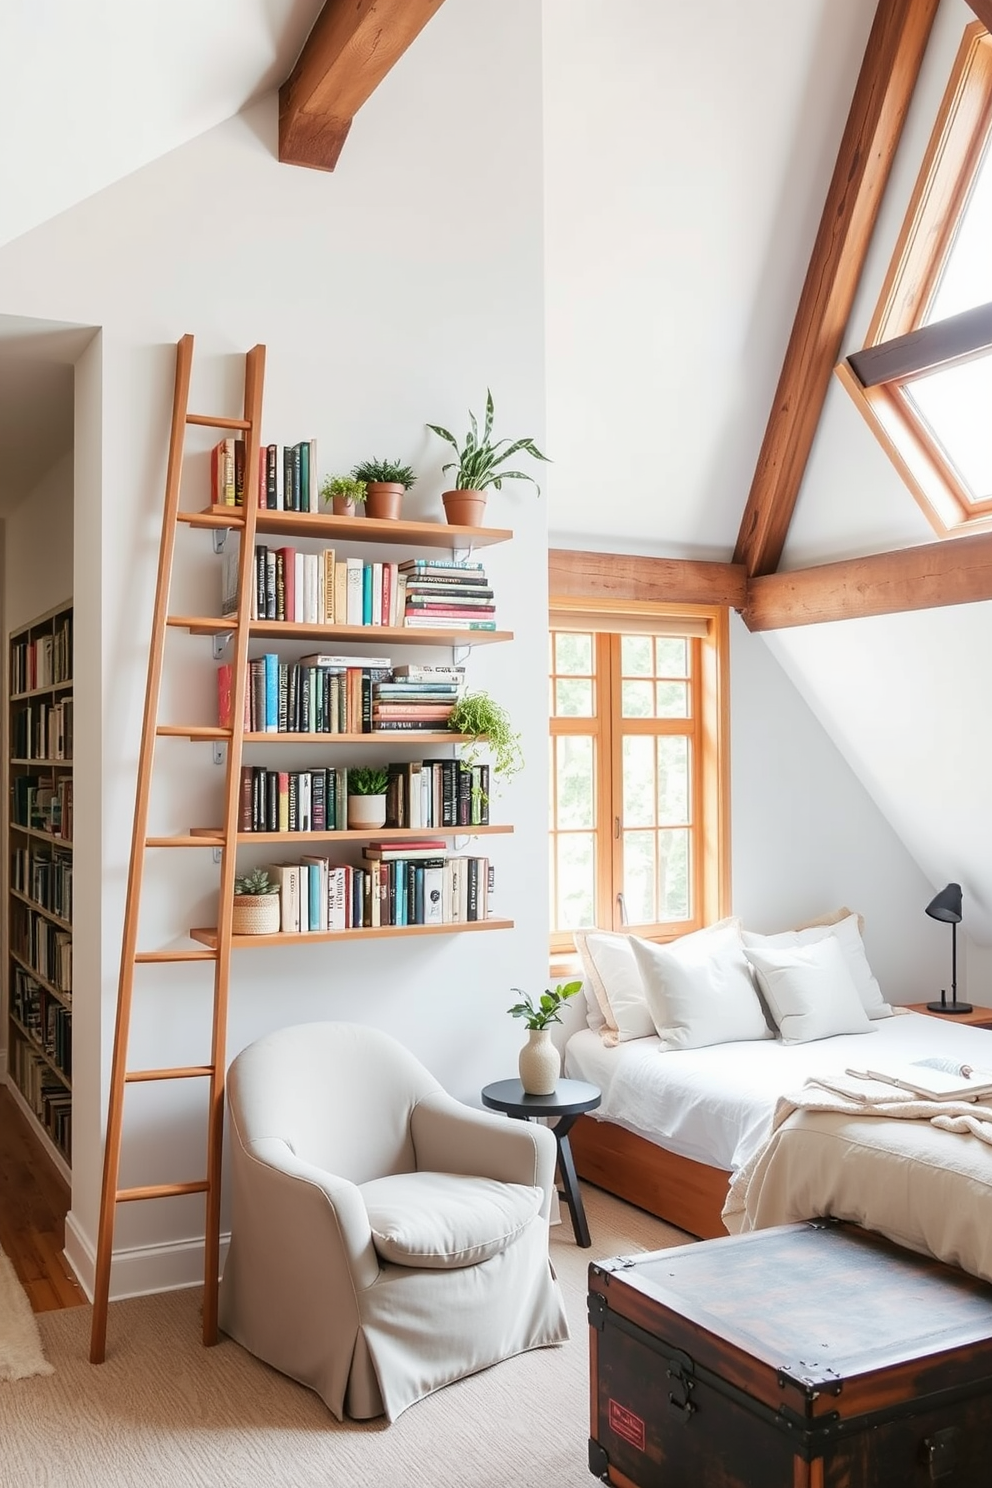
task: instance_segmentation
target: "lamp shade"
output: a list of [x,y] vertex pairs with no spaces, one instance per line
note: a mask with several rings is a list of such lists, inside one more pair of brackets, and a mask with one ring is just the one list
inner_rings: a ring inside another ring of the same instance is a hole
[[926,908],[926,914],[939,921],[956,924],[962,920],[962,892],[960,884],[950,883],[936,895]]

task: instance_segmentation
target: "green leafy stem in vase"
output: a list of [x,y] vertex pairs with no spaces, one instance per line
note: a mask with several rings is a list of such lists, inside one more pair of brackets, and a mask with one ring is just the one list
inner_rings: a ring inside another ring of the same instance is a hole
[[524,1018],[527,1029],[532,1031],[545,1029],[552,1023],[561,1023],[560,1009],[563,1002],[579,993],[582,985],[580,979],[564,984],[559,984],[554,991],[546,990],[535,1005],[530,996],[517,988],[510,989],[524,999],[507,1010],[511,1016]]
[[268,871],[263,868],[256,868],[247,874],[235,879],[234,892],[236,896],[262,896],[279,893],[279,885],[270,881]]

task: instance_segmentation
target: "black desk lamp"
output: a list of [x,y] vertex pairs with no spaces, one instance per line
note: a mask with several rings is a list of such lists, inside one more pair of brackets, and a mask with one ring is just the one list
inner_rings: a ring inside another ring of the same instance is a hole
[[927,905],[925,913],[937,920],[952,924],[952,994],[950,1003],[946,998],[946,991],[942,988],[940,1001],[927,1003],[928,1010],[948,1014],[964,1014],[972,1011],[972,1005],[957,1000],[956,991],[956,927],[962,918],[962,890],[958,883],[950,883]]

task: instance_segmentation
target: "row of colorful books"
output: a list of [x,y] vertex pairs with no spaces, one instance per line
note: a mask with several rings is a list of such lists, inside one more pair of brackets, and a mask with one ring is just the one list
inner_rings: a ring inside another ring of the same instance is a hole
[[[496,629],[494,593],[481,563],[419,558],[399,562],[363,560],[359,557],[338,558],[335,548],[324,547],[310,553],[287,545],[275,549],[259,543],[255,547],[250,619],[304,624],[361,626]],[[238,545],[234,535],[225,547],[221,584],[221,609],[224,616],[238,612]]]
[[63,920],[72,921],[72,856],[69,852],[33,846],[15,849],[11,856],[11,880],[12,888]]
[[36,1052],[29,1041],[14,1040],[9,1054],[11,1068],[10,1072],[17,1087],[56,1146],[68,1160],[71,1150],[71,1092],[58,1079],[40,1053]]
[[15,711],[11,721],[11,749],[13,758],[40,760],[71,760],[73,756],[73,702],[70,697],[54,703],[42,700]]
[[[320,767],[286,771],[254,765],[241,766],[238,831],[247,833],[344,831],[347,826],[348,767]],[[467,765],[460,760],[423,760],[387,765],[386,828],[427,829],[486,826],[489,822],[489,766],[484,764]]]
[[[430,731],[444,730],[464,685],[464,667],[391,667],[388,657],[363,657],[331,653],[312,653],[295,662],[282,662],[276,652],[249,660],[244,703],[243,725],[246,732],[331,734]],[[232,729],[234,721],[234,675],[231,663],[221,663],[217,669],[217,705],[219,726]]]
[[71,1048],[72,1012],[50,994],[23,967],[15,966],[11,992],[11,1005],[13,1014],[26,1032],[41,1046],[58,1069],[69,1078],[72,1071]]
[[68,997],[72,996],[72,942],[70,933],[60,928],[39,914],[25,912],[23,919],[17,925],[12,939],[14,952],[38,974]]
[[[393,856],[387,844],[370,844],[365,850],[368,860],[362,865],[333,862],[330,858],[304,855],[298,863],[274,865],[268,869],[271,879],[279,884],[281,929],[285,933],[306,933],[337,930],[471,922],[489,918],[493,884],[492,866],[487,858],[444,854],[444,842],[432,844],[428,858],[418,858],[410,844],[396,845],[403,856]],[[368,856],[374,850],[382,856]]]
[[[319,512],[319,481],[316,462],[316,440],[306,440],[280,449],[276,443],[260,446],[255,491],[258,506],[263,509],[311,512]],[[211,449],[210,466],[211,503],[215,505],[244,506],[248,485],[246,442],[242,438],[224,437]]]
[[73,794],[71,777],[63,775],[43,777],[32,774],[14,776],[11,789],[11,824],[49,833],[56,838],[71,841],[73,820],[72,805]]
[[32,639],[27,637],[13,641],[11,646],[9,687],[11,696],[69,682],[72,675],[72,632],[71,619],[66,617],[51,634],[44,634]]

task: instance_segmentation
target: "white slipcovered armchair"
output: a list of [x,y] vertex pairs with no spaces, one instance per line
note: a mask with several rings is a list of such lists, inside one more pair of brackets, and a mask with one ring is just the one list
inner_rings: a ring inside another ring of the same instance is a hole
[[548,1256],[548,1223],[557,1150],[551,1130],[467,1107],[450,1097],[413,1055],[389,1036],[366,1026],[329,1022],[288,1027],[261,1038],[232,1061],[228,1082],[232,1179],[232,1236],[221,1285],[220,1320],[223,1330],[262,1360],[317,1392],[337,1418],[397,1417],[403,1409],[439,1387],[525,1350],[560,1342],[569,1337],[563,1304]]

